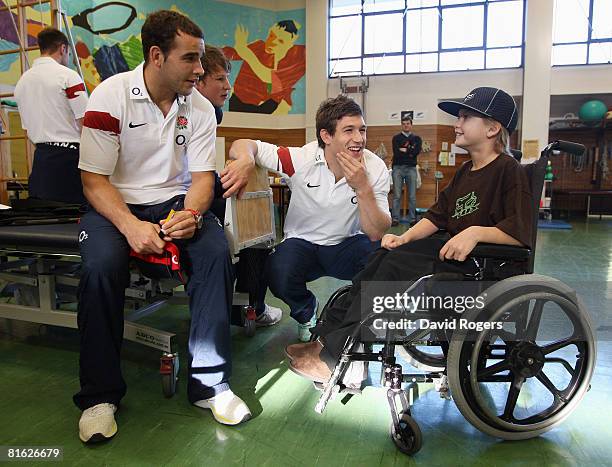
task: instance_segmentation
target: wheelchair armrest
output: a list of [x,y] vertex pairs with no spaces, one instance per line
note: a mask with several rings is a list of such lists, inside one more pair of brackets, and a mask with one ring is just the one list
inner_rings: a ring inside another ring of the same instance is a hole
[[504,245],[485,243],[478,243],[469,256],[478,258],[507,260],[514,259],[526,259],[530,257],[531,251],[529,248],[516,246]]

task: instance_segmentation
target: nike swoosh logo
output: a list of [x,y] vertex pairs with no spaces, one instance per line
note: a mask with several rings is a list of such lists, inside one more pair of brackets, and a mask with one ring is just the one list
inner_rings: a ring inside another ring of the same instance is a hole
[[129,128],[136,128],[147,124],[146,122],[144,123],[138,124],[134,124],[131,122],[129,122]]
[[307,182],[307,187],[312,188],[320,187],[320,185],[311,185],[310,182]]

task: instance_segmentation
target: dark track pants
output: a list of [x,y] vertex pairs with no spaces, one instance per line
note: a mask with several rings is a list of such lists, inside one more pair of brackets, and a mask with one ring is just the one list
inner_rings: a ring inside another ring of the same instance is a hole
[[[315,296],[306,288],[306,283],[317,279],[326,276],[344,280],[351,280],[365,265],[371,253],[380,246],[380,242],[371,242],[365,234],[359,234],[348,238],[336,245],[326,246],[317,245],[298,238],[290,238],[277,245],[274,251],[267,259],[265,276],[269,288],[274,295],[289,305],[291,317],[300,323],[306,323],[312,318],[315,304]],[[264,310],[265,286],[263,292],[257,304],[257,312],[261,314]]]
[[35,149],[32,168],[28,184],[29,197],[74,204],[81,204],[85,202],[78,163],[79,159],[79,143],[38,143]]
[[[80,390],[72,399],[81,410],[103,402],[118,404],[126,392],[126,384],[121,374],[120,357],[124,324],[124,292],[129,283],[128,257],[130,248],[125,238],[110,221],[91,208],[81,219],[80,245],[82,260],[82,275],[79,288],[78,325],[80,336]],[[230,310],[233,281],[232,265],[224,232],[216,217],[209,212],[204,215],[204,226],[191,240],[174,242],[180,247],[181,262],[189,277],[187,288],[191,318],[189,341],[188,397],[191,402],[211,397],[229,388],[228,380],[231,372],[230,327]],[[142,220],[156,223],[165,217],[177,199],[173,198],[167,202],[151,206],[129,206],[132,213]]]

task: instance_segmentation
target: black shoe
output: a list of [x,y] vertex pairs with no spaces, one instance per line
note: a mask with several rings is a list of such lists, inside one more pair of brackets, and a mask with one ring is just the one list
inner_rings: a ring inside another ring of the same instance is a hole
[[399,225],[399,221],[397,219],[393,219],[392,222],[391,226],[397,226]]

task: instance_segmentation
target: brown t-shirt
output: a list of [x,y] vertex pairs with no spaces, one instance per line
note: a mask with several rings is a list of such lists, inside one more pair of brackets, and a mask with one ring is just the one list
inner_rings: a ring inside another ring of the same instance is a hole
[[472,170],[472,161],[468,161],[461,166],[450,182],[439,195],[438,200],[424,216],[441,229],[445,229],[452,236],[471,226],[496,227],[525,245],[531,248],[533,219],[533,204],[529,181],[525,169],[511,156],[503,154],[479,170]]

